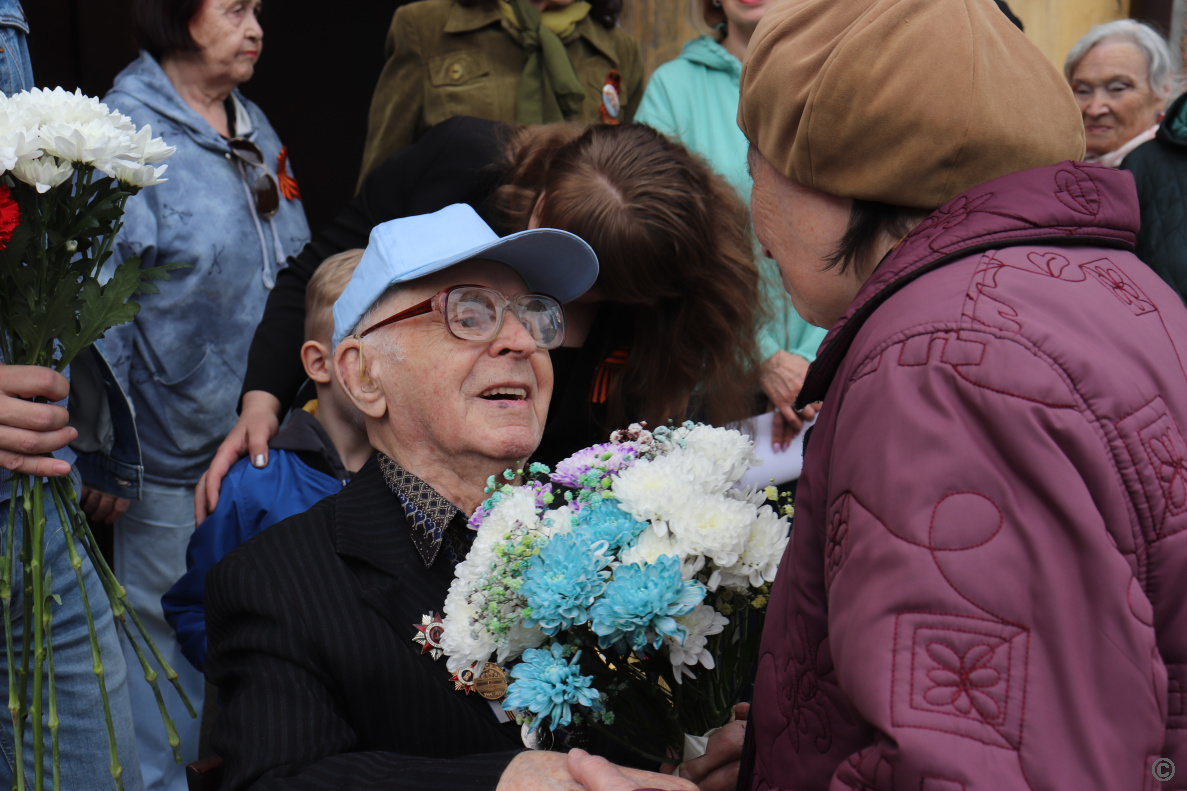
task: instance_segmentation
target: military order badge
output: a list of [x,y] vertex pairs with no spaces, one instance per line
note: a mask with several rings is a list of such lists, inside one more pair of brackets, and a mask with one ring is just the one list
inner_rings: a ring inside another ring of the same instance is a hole
[[608,74],[602,90],[602,105],[600,109],[601,119],[603,123],[614,125],[619,123],[618,119],[621,107],[621,76],[617,70],[612,69]]
[[422,623],[414,626],[418,632],[412,637],[413,641],[422,647],[422,655],[426,653],[430,654],[433,660],[438,660],[443,654],[443,649],[440,642],[444,632],[444,628],[441,615],[432,612],[422,616]]

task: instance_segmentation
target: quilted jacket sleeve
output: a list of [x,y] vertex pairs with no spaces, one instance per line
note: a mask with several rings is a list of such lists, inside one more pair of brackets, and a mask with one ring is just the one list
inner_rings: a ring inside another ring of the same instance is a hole
[[[972,343],[939,333],[919,335],[872,358],[854,374],[838,409],[836,433],[829,457],[827,512],[819,515],[828,639],[837,684],[868,729],[869,746],[850,755],[835,771],[829,788],[1028,791],[1035,788],[1142,789],[1163,746],[1167,674],[1155,647],[1155,621],[1181,644],[1187,612],[1181,597],[1152,609],[1145,592],[1187,572],[1187,541],[1163,542],[1154,558],[1158,577],[1144,587],[1135,571],[1139,554],[1114,456],[1087,404],[1077,402],[1074,388],[1051,362],[1000,341],[994,351],[1016,355],[1013,366],[980,380]],[[795,652],[809,657],[814,649],[810,641]]]

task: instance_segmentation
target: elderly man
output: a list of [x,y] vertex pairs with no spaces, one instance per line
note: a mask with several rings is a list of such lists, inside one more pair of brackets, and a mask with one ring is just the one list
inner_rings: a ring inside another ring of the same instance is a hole
[[[340,493],[271,528],[224,559],[208,576],[209,679],[220,688],[224,705],[213,745],[226,761],[225,789],[576,789],[561,754],[522,750],[520,728],[493,701],[458,690],[423,631],[423,619],[442,609],[455,564],[468,550],[466,518],[483,499],[485,481],[524,460],[539,442],[553,384],[548,352],[564,339],[562,302],[583,294],[597,278],[597,258],[585,242],[561,230],[529,230],[500,240],[467,205],[454,205],[434,214],[396,220],[377,226],[351,282],[335,306],[335,369],[344,389],[363,414],[375,454]],[[635,771],[638,786],[690,788],[679,780]]]

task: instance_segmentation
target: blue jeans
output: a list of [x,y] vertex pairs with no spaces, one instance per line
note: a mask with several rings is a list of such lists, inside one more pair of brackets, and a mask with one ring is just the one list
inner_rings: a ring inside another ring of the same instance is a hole
[[[204,678],[184,657],[172,629],[164,619],[160,597],[186,572],[185,552],[194,526],[193,508],[194,486],[160,484],[146,481],[142,488],[142,501],[133,501],[128,511],[115,525],[114,558],[117,577],[127,590],[128,598],[162,655],[178,674],[181,685],[196,710],[201,711],[204,692]],[[140,683],[131,685],[130,693],[138,747],[145,788],[151,791],[187,791],[183,766],[174,762],[155,697],[147,684]],[[159,683],[168,710],[177,728],[183,762],[190,763],[197,759],[200,720],[190,717],[175,689],[162,678]],[[125,659],[129,666],[140,667],[132,649],[124,642]]]
[[[115,788],[110,775],[109,747],[98,681],[94,673],[89,634],[75,574],[71,568],[62,526],[47,491],[45,564],[52,572],[54,593],[60,595],[62,604],[53,606],[51,627],[61,751],[60,756],[61,788]],[[102,657],[117,745],[127,791],[142,790],[124,657],[106,594],[86,553],[76,542]],[[12,787],[15,762],[13,727],[7,710],[0,717],[0,786]],[[23,591],[14,585],[12,609],[15,652],[19,650],[23,626]],[[10,483],[0,487],[0,547],[6,546]],[[32,784],[34,773],[31,723],[25,722],[23,758],[27,780]],[[50,788],[51,758],[46,728],[45,783]],[[18,569],[22,535],[18,526],[15,538]],[[4,666],[4,654],[0,652],[0,667]],[[2,668],[0,679],[6,678],[6,668]]]

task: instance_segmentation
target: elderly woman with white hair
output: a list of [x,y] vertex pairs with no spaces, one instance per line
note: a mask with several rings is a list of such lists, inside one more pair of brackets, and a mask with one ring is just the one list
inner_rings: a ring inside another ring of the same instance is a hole
[[1086,139],[1087,160],[1115,168],[1134,148],[1154,138],[1174,85],[1172,61],[1167,41],[1148,25],[1129,19],[1121,19],[1095,26],[1070,50],[1064,65],[1064,73],[1072,88],[1082,114]]

